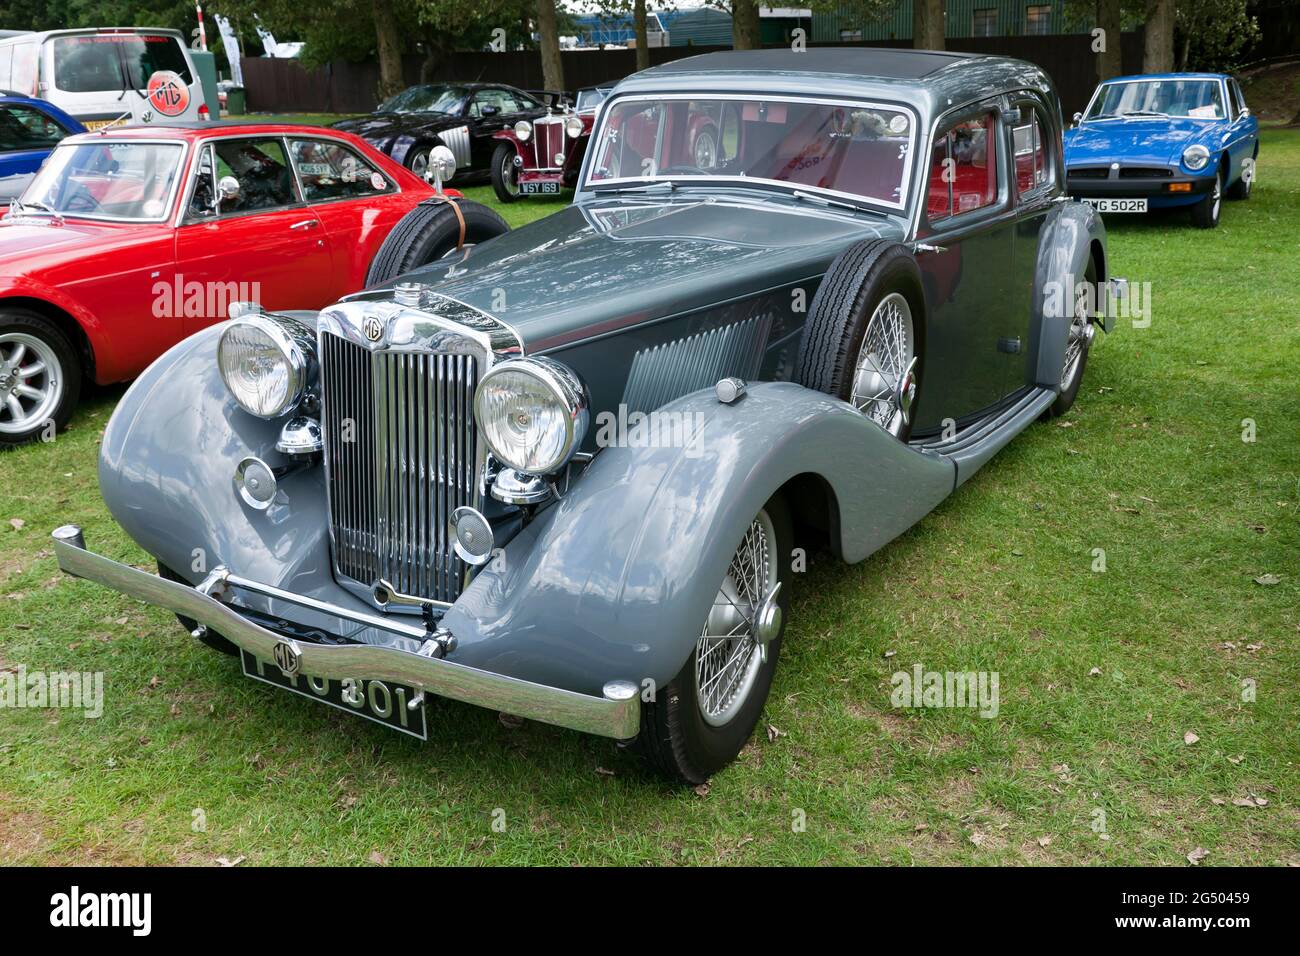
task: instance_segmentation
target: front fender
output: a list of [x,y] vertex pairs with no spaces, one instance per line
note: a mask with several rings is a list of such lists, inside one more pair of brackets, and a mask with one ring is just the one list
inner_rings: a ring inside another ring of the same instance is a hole
[[810,473],[823,479],[830,494],[832,543],[847,561],[859,561],[907,529],[954,489],[955,471],[950,461],[902,445],[844,402],[791,383],[756,384],[735,405],[720,404],[710,390],[693,393],[662,408],[698,428],[690,447],[605,447],[561,501],[548,509],[505,547],[501,556],[482,571],[443,620],[457,638],[456,661],[589,693],[610,679],[668,681],[680,670],[699,634],[733,554],[751,520],[768,499],[794,477]]
[[1086,203],[1068,201],[1058,204],[1049,216],[1040,233],[1032,303],[1031,324],[1034,334],[1031,346],[1036,357],[1034,384],[1059,391],[1069,330],[1073,318],[1076,284],[1084,281],[1089,260],[1096,250],[1098,254],[1095,295],[1100,296],[1103,284],[1107,277],[1105,229],[1100,215]]

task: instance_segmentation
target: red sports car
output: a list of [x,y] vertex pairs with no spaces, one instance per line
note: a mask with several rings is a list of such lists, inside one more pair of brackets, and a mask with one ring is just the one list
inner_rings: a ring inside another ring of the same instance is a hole
[[[84,378],[103,384],[133,378],[166,349],[201,328],[226,319],[231,303],[252,301],[269,310],[316,309],[415,264],[403,229],[401,256],[382,246],[395,224],[436,192],[432,186],[350,134],[288,124],[203,124],[112,129],[65,138],[0,223],[0,447],[49,436],[71,415]],[[479,232],[458,241],[478,241],[506,226],[486,209],[464,215]],[[426,240],[420,250],[425,261],[448,250]],[[439,202],[426,218],[457,213]]]

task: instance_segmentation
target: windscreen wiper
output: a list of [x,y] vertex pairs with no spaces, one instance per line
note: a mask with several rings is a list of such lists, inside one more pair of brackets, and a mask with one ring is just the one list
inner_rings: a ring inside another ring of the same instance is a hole
[[863,212],[862,208],[851,203],[834,200],[797,190],[792,193],[796,198],[814,203],[822,206],[842,208],[856,212]]
[[601,186],[595,183],[591,187],[592,191],[600,193],[629,193],[636,192],[640,193],[655,192],[671,192],[676,190],[676,184],[669,179],[643,185],[631,186]]

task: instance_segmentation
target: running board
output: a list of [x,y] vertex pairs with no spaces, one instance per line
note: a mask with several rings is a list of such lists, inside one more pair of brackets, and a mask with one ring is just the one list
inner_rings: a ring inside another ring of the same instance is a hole
[[998,409],[962,428],[949,440],[927,439],[912,443],[911,447],[922,452],[942,456],[955,464],[955,488],[965,482],[987,461],[1026,427],[1034,422],[1056,400],[1057,392],[1047,388],[1034,388],[1010,405]]

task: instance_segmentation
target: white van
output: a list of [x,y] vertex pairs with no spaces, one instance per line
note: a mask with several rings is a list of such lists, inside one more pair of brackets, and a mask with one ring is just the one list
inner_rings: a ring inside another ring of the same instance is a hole
[[48,100],[93,130],[117,121],[140,123],[209,119],[201,84],[180,32],[172,30],[145,28],[102,28],[42,31],[0,39],[0,89]]

